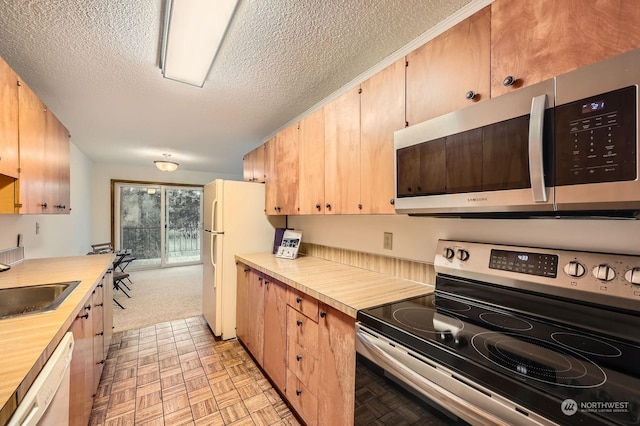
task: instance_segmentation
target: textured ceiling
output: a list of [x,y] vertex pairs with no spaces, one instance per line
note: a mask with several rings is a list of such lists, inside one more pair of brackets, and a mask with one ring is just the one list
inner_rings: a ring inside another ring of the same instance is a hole
[[0,0],[0,54],[60,119],[72,134],[72,142],[93,161],[148,166],[167,151],[186,170],[241,174],[242,155],[257,146],[268,136],[470,2],[465,0],[241,0],[203,89],[162,78],[158,65],[163,4],[162,0],[117,1],[107,0]]

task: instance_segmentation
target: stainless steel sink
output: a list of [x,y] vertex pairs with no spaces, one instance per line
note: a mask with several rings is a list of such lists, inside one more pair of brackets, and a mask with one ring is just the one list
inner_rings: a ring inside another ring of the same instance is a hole
[[78,285],[80,281],[65,282],[46,284],[24,287],[19,287],[0,289],[0,319],[34,313],[49,311],[57,308]]

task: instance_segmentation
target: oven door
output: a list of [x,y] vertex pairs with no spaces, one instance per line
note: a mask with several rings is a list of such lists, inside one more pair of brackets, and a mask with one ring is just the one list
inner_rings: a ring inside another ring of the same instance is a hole
[[[356,424],[371,424],[375,421],[384,417],[391,418],[403,411],[423,423],[428,419],[430,424],[465,424],[502,425],[553,425],[554,423],[525,409],[482,386],[474,383],[439,364],[389,339],[357,322],[356,327],[356,350],[358,355],[356,373]],[[411,424],[411,418],[402,418]],[[384,395],[385,402],[377,396]]]
[[527,212],[551,212],[555,209],[552,171],[552,153],[554,90],[554,80],[548,80],[505,95],[395,132],[396,211],[400,213],[419,214],[492,213]]

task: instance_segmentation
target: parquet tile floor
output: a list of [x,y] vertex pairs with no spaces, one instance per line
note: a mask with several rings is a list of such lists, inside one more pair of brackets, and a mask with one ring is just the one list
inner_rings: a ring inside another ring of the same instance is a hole
[[202,317],[193,317],[114,334],[91,414],[90,426],[159,425],[296,425],[300,424],[244,349],[236,340],[224,341],[215,338]]

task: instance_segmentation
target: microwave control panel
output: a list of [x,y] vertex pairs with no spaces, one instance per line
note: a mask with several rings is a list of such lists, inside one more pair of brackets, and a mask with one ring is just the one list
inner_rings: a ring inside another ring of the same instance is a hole
[[556,185],[567,185],[636,180],[637,142],[636,126],[637,114],[637,86],[631,86],[555,107],[556,121]]

